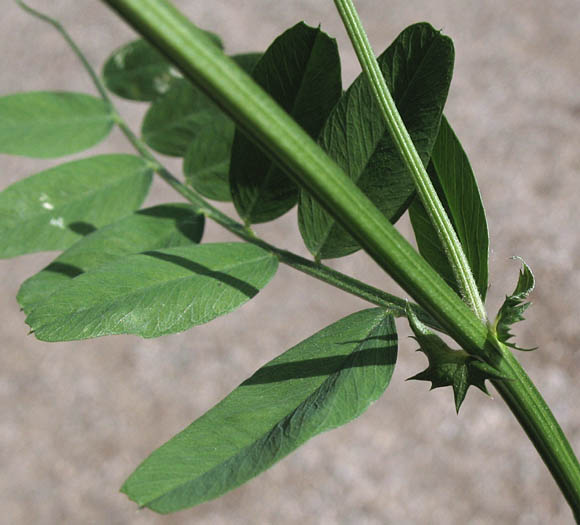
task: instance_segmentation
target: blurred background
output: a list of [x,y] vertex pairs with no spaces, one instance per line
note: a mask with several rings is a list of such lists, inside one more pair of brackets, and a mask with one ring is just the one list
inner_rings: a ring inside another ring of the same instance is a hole
[[[55,257],[46,253],[0,261],[0,504],[3,523],[212,524],[522,524],[572,524],[572,515],[542,462],[501,399],[472,390],[457,417],[450,388],[428,392],[428,383],[403,381],[427,366],[404,322],[400,322],[400,352],[396,371],[386,394],[357,421],[316,438],[264,474],[222,498],[166,518],[138,508],[117,490],[144,457],[211,407],[262,364],[318,330],[367,304],[282,266],[272,283],[241,310],[185,333],[152,340],[121,336],[82,342],[44,344],[30,336],[15,298],[19,285]],[[358,1],[357,5],[377,55],[409,24],[426,20],[453,38],[456,49],[455,74],[445,112],[468,154],[479,181],[488,216],[492,250],[488,311],[494,316],[505,294],[514,290],[519,266],[510,256],[522,256],[536,273],[537,285],[527,322],[516,328],[518,344],[539,347],[539,351],[518,355],[566,431],[574,448],[580,451],[580,328],[579,324],[580,262],[580,89],[580,3],[576,0]],[[359,74],[359,67],[331,0],[275,2],[260,0],[178,0],[174,2],[201,27],[221,34],[228,52],[263,51],[279,33],[301,20],[321,28],[340,42],[345,87]],[[6,2],[0,20],[0,95],[27,90],[60,89],[95,93],[85,73],[55,31],[22,12],[13,2]],[[110,52],[135,36],[101,1],[31,0],[30,5],[47,10],[65,24],[95,67],[99,69]],[[294,211],[274,223],[256,229],[276,245],[304,254]],[[338,269],[393,292],[398,289],[361,253],[331,263]],[[57,163],[0,156],[0,188]],[[117,132],[90,153],[131,151],[121,134]],[[119,101],[119,110],[137,130],[145,105]],[[178,201],[179,197],[157,182],[147,204]],[[232,240],[231,235],[208,223],[204,241]],[[169,158],[166,164],[179,175],[181,164]]]

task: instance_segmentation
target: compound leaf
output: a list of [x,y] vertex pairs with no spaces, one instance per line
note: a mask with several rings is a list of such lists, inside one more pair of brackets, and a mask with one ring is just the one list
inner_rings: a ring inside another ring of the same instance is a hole
[[[183,77],[173,65],[154,47],[142,38],[124,45],[112,53],[104,65],[102,74],[106,87],[115,94],[126,99],[138,101],[152,101],[166,93],[174,80]],[[220,48],[224,46],[219,37],[213,33],[205,32]]]
[[129,155],[103,155],[59,165],[13,184],[0,193],[0,258],[6,258],[34,252],[66,249],[86,234],[132,212],[140,207],[148,192],[152,177],[152,170],[141,158]]
[[[488,284],[489,237],[485,212],[475,177],[466,154],[447,120],[443,117],[437,138],[431,154],[431,160],[428,167],[429,175],[445,208],[460,241],[474,276],[481,298],[485,300]],[[453,273],[444,250],[421,202],[416,197],[409,209],[412,224],[420,253],[447,282],[454,289],[459,292]]]
[[46,341],[66,341],[118,334],[133,334],[150,338],[183,331],[235,310],[254,296],[269,282],[276,272],[278,260],[275,256],[254,245],[246,243],[219,243],[186,246],[145,252],[120,258],[76,277],[35,306],[26,320],[38,339]]
[[67,92],[27,92],[0,97],[0,153],[38,158],[54,158],[80,152],[95,145],[107,137],[113,126],[112,110],[106,102],[91,95]]
[[[330,111],[342,93],[340,63],[336,42],[319,29],[309,27],[303,23],[299,23],[286,31],[273,42],[256,65],[252,72],[253,79],[315,139],[318,135]],[[258,223],[272,220],[282,215],[295,205],[298,199],[298,187],[282,169],[278,166],[253,142],[238,130],[235,135],[230,168],[230,182],[233,200],[239,215],[247,223]]]
[[161,205],[141,210],[95,231],[74,244],[41,271],[25,281],[18,292],[17,300],[27,315],[35,305],[79,275],[125,255],[179,246],[186,246],[200,241],[204,226],[204,218],[194,212],[191,206],[183,203]]
[[524,319],[523,315],[526,309],[530,306],[531,302],[525,302],[530,293],[532,292],[535,286],[535,280],[532,272],[528,265],[521,259],[522,267],[519,273],[518,282],[514,291],[510,296],[507,296],[498,313],[495,322],[495,330],[500,341],[509,346],[515,349],[522,350],[533,350],[536,348],[527,349],[519,347],[508,340],[514,336],[511,332],[511,325]]
[[[366,77],[362,73],[341,98],[329,117],[320,135],[319,143],[390,221],[395,222],[407,208],[414,195],[413,183],[391,137]],[[454,52],[451,40],[424,22],[406,28],[377,60],[399,111],[424,164],[428,162],[437,134],[452,75]],[[347,255],[360,249],[357,243],[310,195],[303,191],[300,196],[299,219],[300,231],[307,247],[316,258],[324,259]]]
[[121,490],[140,505],[161,513],[169,513],[213,499],[251,479],[293,451],[315,435],[347,423],[361,414],[384,392],[392,376],[397,353],[397,337],[393,317],[380,308],[355,313],[325,328],[265,365],[218,404],[149,456],[126,481]]

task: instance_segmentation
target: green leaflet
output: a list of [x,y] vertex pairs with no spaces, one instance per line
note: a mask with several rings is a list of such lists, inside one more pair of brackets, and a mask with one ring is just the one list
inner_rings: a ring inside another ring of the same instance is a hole
[[202,195],[208,198],[220,201],[232,201],[229,179],[230,160],[235,128],[234,122],[222,113],[217,113],[212,121],[198,131],[193,141],[188,148],[184,158],[183,170],[187,183]]
[[254,245],[246,243],[223,243],[194,245],[151,251],[118,259],[78,276],[35,306],[26,320],[38,339],[46,341],[69,341],[116,334],[133,334],[148,338],[180,332],[230,312],[245,303],[270,281],[276,272],[278,261],[276,257]]
[[141,158],[129,155],[103,155],[59,165],[13,184],[0,193],[0,258],[6,258],[34,252],[66,249],[85,235],[138,209],[147,195],[152,180],[152,171]]
[[236,64],[249,74],[251,74],[256,65],[260,59],[264,54],[260,52],[251,52],[249,53],[245,53],[233,55],[232,58]]
[[169,513],[215,498],[247,481],[268,468],[317,434],[340,426],[359,416],[384,392],[392,376],[397,353],[397,337],[393,317],[378,308],[355,313],[329,326],[284,353],[261,368],[217,405],[149,456],[126,481],[121,490],[137,503],[160,513]]
[[141,210],[95,231],[74,244],[41,271],[28,279],[23,283],[18,293],[17,299],[21,307],[26,314],[30,313],[34,306],[68,283],[72,279],[77,276],[120,257],[141,252],[178,246],[185,246],[201,241],[204,225],[203,216],[196,215],[190,205],[180,203],[161,205]]
[[511,332],[511,325],[517,322],[524,320],[524,313],[531,303],[525,301],[535,286],[535,280],[532,272],[528,265],[520,258],[514,257],[521,260],[522,268],[519,273],[518,282],[514,291],[510,296],[507,296],[498,313],[494,325],[498,339],[506,345],[516,349],[525,351],[534,350],[535,348],[528,349],[519,347],[511,342],[507,342],[514,336]]
[[[473,273],[482,301],[486,297],[488,282],[489,237],[485,212],[475,177],[463,148],[445,117],[443,117],[437,138],[432,151],[428,172],[456,232]],[[420,253],[447,282],[452,288],[458,291],[458,287],[444,250],[421,202],[416,197],[409,209],[412,224]]]
[[142,136],[145,142],[157,152],[167,155],[180,157],[184,156],[190,143],[198,131],[212,122],[220,111],[207,96],[184,79],[176,79],[170,86],[168,91],[149,108],[142,125]]
[[[286,31],[271,44],[253,70],[252,77],[266,92],[314,138],[318,136],[326,118],[342,93],[340,63],[336,42],[320,30],[309,27],[301,22]],[[297,203],[299,191],[297,186],[286,173],[269,158],[263,151],[241,132],[237,131],[234,140],[230,170],[230,182],[233,200],[239,215],[247,224],[266,222],[281,216]]]
[[409,307],[406,314],[416,339],[420,346],[419,350],[423,352],[428,357],[429,365],[427,369],[408,379],[428,381],[432,383],[431,389],[448,386],[453,387],[456,411],[459,412],[460,407],[465,398],[468,388],[473,385],[489,396],[485,383],[486,379],[506,379],[501,373],[490,365],[471,356],[463,350],[453,350],[438,336],[432,332],[418,320],[415,315]]
[[[367,80],[364,74],[359,76],[342,97],[330,115],[320,135],[318,142],[391,222],[396,221],[409,205],[414,194],[413,183],[391,138]],[[438,130],[452,75],[454,53],[452,41],[425,23],[408,26],[378,59],[379,64],[403,120],[424,163],[428,161]],[[355,240],[306,192],[301,192],[299,210],[300,231],[307,247],[314,256],[321,259],[339,257],[355,252],[360,248]]]
[[102,100],[87,94],[64,92],[27,92],[0,97],[0,153],[38,158],[54,158],[80,152],[95,145],[107,137],[113,125],[112,111],[108,104]]
[[[145,116],[142,126],[142,136],[146,143],[157,152],[167,155],[181,157],[185,156],[188,148],[199,132],[211,124],[222,115],[221,110],[204,94],[185,79],[175,79],[163,96],[156,99],[151,106]],[[251,69],[260,55],[255,53],[239,55],[231,57],[239,66]]]
[[[142,38],[124,45],[112,53],[104,65],[102,75],[105,84],[108,89],[117,95],[127,99],[139,101],[152,101],[167,92],[172,82],[182,76],[160,52]],[[213,33],[205,32],[220,48],[224,47],[219,37]]]
[[[185,154],[183,166],[184,173],[187,183],[202,195],[208,198],[221,201],[232,201],[229,178],[231,154],[234,137],[235,127],[233,121],[222,112],[217,112],[212,121],[197,131]],[[249,53],[234,56],[234,60],[247,72],[251,72],[261,56],[259,53]]]

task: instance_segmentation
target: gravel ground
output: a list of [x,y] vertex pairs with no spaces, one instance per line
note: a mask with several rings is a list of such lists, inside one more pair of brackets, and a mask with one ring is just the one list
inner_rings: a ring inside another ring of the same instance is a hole
[[[46,264],[54,255],[40,254],[0,262],[0,465],[0,522],[8,524],[158,524],[162,523],[239,524],[522,524],[572,524],[571,515],[549,474],[502,401],[470,391],[458,418],[449,388],[428,393],[428,384],[403,381],[426,365],[400,322],[400,359],[388,392],[358,421],[317,438],[252,482],[216,501],[167,517],[139,510],[116,490],[142,458],[218,401],[261,364],[326,325],[366,304],[282,267],[272,284],[241,310],[189,332],[155,340],[122,337],[49,345],[30,337],[14,297],[21,282]],[[519,355],[575,446],[580,451],[580,417],[575,408],[580,397],[580,375],[578,314],[580,238],[575,229],[580,222],[580,90],[579,40],[580,6],[579,0],[389,1],[359,0],[358,5],[376,51],[381,51],[408,24],[426,19],[454,39],[457,54],[454,78],[446,112],[471,158],[486,205],[492,241],[489,311],[494,312],[515,283],[518,265],[508,257],[519,254],[532,266],[538,282],[527,322],[516,330],[522,346],[539,346],[539,351]],[[199,26],[221,33],[230,53],[263,49],[283,30],[302,19],[337,37],[343,57],[345,86],[359,71],[331,1],[270,2],[258,0],[200,2],[175,1]],[[93,90],[74,58],[54,32],[7,2],[0,19],[0,93],[42,89]],[[47,8],[66,24],[93,64],[100,65],[111,50],[133,37],[131,31],[100,2],[55,0],[49,3],[36,0],[30,4]],[[397,288],[361,254],[333,262],[336,268],[393,291]],[[274,224],[257,228],[267,239],[304,254],[292,212]],[[57,162],[33,161],[2,156],[0,188]],[[122,113],[136,126],[143,112],[140,104],[119,103]],[[94,152],[130,151],[119,133]],[[169,190],[157,184],[148,204],[176,200]],[[229,235],[209,224],[207,241],[231,239]],[[179,164],[167,161],[178,172]]]

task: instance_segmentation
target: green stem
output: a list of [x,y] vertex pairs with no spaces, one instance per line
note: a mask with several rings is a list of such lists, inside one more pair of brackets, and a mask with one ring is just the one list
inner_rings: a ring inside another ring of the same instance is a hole
[[378,103],[392,138],[414,182],[418,194],[427,212],[443,246],[464,299],[482,322],[487,320],[486,312],[470,267],[459,240],[400,115],[392,97],[352,0],[334,0],[363,70],[370,82],[371,88]]
[[492,344],[498,349],[500,353],[495,366],[503,374],[514,379],[506,381],[493,381],[494,385],[526,433],[545,463],[571,508],[576,522],[580,524],[580,466],[577,458],[564,433],[544,400],[532,382],[509,348],[497,340],[494,336],[490,336]]
[[202,89],[277,162],[286,167],[296,181],[306,188],[359,242],[371,257],[432,315],[465,350],[499,367],[511,379],[495,385],[528,434],[562,490],[576,516],[580,516],[580,467],[565,437],[553,415],[512,354],[490,340],[488,327],[466,306],[348,178],[285,112],[242,71],[210,42],[205,35],[166,0],[103,0],[111,6],[141,34],[159,49],[191,80]]
[[[219,224],[230,232],[248,242],[258,245],[278,257],[279,261],[297,270],[378,306],[384,307],[396,316],[404,317],[407,301],[355,279],[324,265],[316,263],[285,250],[276,247],[258,238],[249,228],[234,220],[206,201],[197,193],[180,181],[160,164],[144,142],[136,136],[118,112],[109,96],[105,87],[82,51],[63,26],[55,19],[28,6],[20,0],[15,1],[30,14],[53,26],[65,40],[81,62],[104,101],[108,103],[113,113],[115,122],[138,153],[150,163],[154,171],[166,182],[194,206],[197,212]],[[412,302],[410,306],[421,321],[437,329],[442,329],[422,308]]]

